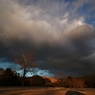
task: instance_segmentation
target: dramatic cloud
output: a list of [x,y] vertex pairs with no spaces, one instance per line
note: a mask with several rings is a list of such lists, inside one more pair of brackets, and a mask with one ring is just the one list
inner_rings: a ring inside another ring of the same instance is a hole
[[[86,1],[80,0],[72,0],[72,2],[64,0],[35,0],[0,0],[0,58],[1,56],[0,64],[9,64],[8,67],[12,67],[13,68],[15,67],[14,62],[12,58],[12,50],[15,48],[29,48],[35,50],[35,54],[36,58],[40,61],[39,69],[43,70],[47,70],[49,73],[53,74],[64,73],[68,75],[75,75],[79,76],[81,75],[92,74],[95,70],[94,57],[93,59],[94,53],[95,45],[93,45],[95,42],[95,30],[94,26],[93,21],[94,16],[93,17],[91,16],[95,14],[93,12],[94,5],[91,3],[95,3],[94,0],[88,1],[90,0],[84,0]],[[83,14],[82,13],[82,9],[87,12]],[[92,17],[92,18],[90,22],[87,19],[90,15],[89,20]],[[91,15],[87,13],[90,13],[91,11]],[[87,6],[84,8],[82,7]]]

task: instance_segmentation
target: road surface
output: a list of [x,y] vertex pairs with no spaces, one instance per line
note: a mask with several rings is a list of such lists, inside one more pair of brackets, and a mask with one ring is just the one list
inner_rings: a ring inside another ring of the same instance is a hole
[[54,88],[50,87],[46,88],[47,87],[42,88],[38,87],[40,88],[36,87],[0,87],[0,95],[95,95],[95,89],[91,88],[93,89],[89,88],[70,88],[56,87],[55,88],[53,87]]

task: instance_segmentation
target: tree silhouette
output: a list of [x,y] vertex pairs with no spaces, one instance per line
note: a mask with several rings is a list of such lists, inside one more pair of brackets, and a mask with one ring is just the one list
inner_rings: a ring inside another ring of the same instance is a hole
[[2,75],[0,81],[0,85],[5,86],[9,86],[16,85],[17,81],[18,76],[19,77],[17,73],[10,68],[7,68]]
[[0,74],[1,76],[4,72],[4,69],[2,68],[0,68]]
[[22,87],[24,85],[25,81],[25,76],[27,72],[33,72],[31,73],[35,72],[35,68],[38,67],[38,62],[35,60],[34,55],[34,51],[33,50],[21,49],[16,49],[16,51],[14,53],[15,62],[20,65],[20,69],[24,70],[23,71],[22,83]]

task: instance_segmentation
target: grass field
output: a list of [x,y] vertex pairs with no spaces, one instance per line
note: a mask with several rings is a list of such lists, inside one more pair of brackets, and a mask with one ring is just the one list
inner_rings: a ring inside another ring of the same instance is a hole
[[35,87],[0,87],[0,95],[95,95],[95,89],[87,88],[60,88],[56,87],[54,88],[50,87],[46,88],[45,86],[45,88]]

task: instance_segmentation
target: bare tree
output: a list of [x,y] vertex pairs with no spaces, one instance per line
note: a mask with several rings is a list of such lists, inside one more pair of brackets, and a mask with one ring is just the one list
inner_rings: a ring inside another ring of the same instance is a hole
[[19,68],[23,70],[22,86],[25,84],[25,77],[27,72],[33,72],[31,73],[35,72],[35,70],[38,66],[38,62],[35,60],[34,55],[34,51],[33,50],[21,49],[16,49],[15,53],[14,54],[15,62],[20,65],[21,68]]

